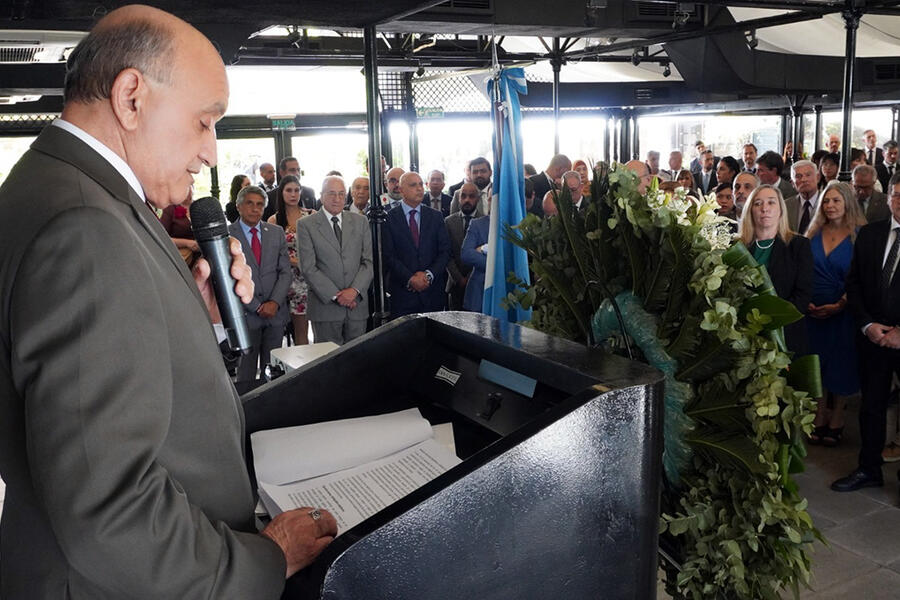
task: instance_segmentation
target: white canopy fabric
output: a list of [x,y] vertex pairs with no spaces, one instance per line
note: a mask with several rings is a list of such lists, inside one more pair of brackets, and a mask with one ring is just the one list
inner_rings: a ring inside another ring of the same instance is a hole
[[[845,30],[843,18],[838,14],[831,14],[819,19],[757,30],[758,49],[786,53],[826,56],[845,56]],[[856,54],[858,58],[885,57],[896,57],[900,52],[900,16],[864,15],[858,29]],[[730,10],[736,21],[742,21],[788,13],[789,11],[732,7]]]

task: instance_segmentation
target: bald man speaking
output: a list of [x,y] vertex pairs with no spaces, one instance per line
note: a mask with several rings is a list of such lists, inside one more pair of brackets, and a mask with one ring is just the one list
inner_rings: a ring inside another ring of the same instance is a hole
[[[2,347],[0,374],[0,473],[7,485],[0,540],[0,596],[5,599],[84,598],[279,598],[285,578],[310,563],[337,533],[332,515],[308,508],[282,514],[260,533],[254,526],[254,501],[244,460],[244,424],[241,404],[223,366],[212,323],[219,319],[204,260],[191,274],[148,204],[158,209],[184,201],[201,166],[216,164],[215,123],[227,110],[228,86],[224,66],[212,44],[189,24],[154,8],[128,5],[105,16],[69,56],[65,86],[65,105],[60,119],[46,127],[0,188],[0,336]],[[232,240],[232,274],[238,282],[235,291],[247,303],[254,288],[237,240]]]

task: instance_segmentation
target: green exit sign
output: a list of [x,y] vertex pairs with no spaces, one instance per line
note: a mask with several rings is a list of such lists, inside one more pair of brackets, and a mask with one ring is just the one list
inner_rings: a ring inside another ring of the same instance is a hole
[[417,107],[416,112],[417,118],[422,119],[439,118],[443,118],[444,112],[442,107]]
[[280,130],[295,131],[295,123],[293,119],[271,119],[271,126],[273,130]]

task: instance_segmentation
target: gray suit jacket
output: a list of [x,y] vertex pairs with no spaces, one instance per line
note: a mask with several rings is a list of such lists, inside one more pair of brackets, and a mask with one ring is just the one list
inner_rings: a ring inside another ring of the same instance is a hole
[[866,206],[865,215],[867,222],[871,223],[882,220],[887,219],[891,217],[891,211],[887,201],[887,196],[882,192],[874,191]]
[[[257,262],[252,250],[250,242],[245,235],[239,220],[229,226],[229,234],[241,242],[244,255],[247,263],[251,268],[253,281],[255,285],[253,300],[244,307],[249,328],[258,329],[271,324],[282,325],[288,321],[290,317],[287,296],[293,278],[284,230],[279,226],[262,221],[258,224],[261,247],[261,265]],[[260,305],[269,300],[275,301],[279,306],[277,314],[271,319],[265,319],[256,313]]]
[[[799,231],[800,213],[801,200],[798,193],[785,199],[785,202],[788,215],[789,226],[791,230],[801,235],[805,235],[805,231]],[[812,209],[810,217],[810,222],[811,222],[816,210]],[[819,197],[816,203],[821,202],[821,191],[819,191]]]
[[779,178],[778,185],[780,191],[782,192],[782,196],[786,199],[797,196],[797,192],[791,183],[783,178]]
[[[310,292],[308,296],[307,313],[311,321],[342,321],[347,318],[354,320],[365,320],[369,315],[367,293],[373,274],[372,241],[368,218],[344,210],[341,215],[342,243],[339,245],[330,219],[331,215],[324,209],[297,222],[297,250],[301,271],[309,284]],[[360,291],[355,309],[348,309],[331,300],[339,291],[349,287]]]
[[11,172],[0,192],[0,361],[0,473],[7,485],[0,541],[3,599],[117,598],[278,598],[283,585],[285,562],[277,545],[254,532],[254,502],[244,458],[243,408],[226,373],[210,320],[186,265],[155,216],[115,170],[86,144],[60,128],[48,125]]
[[[460,259],[462,245],[464,238],[464,215],[460,212],[456,212],[445,218],[445,223],[450,239],[450,247],[451,255],[447,266],[448,278],[446,289],[447,293],[472,271],[472,266],[468,264],[464,264]],[[476,218],[473,213],[472,220]]]

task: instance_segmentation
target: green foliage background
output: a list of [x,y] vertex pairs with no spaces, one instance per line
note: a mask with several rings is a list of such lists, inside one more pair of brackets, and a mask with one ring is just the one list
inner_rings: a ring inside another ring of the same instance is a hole
[[[565,188],[556,200],[559,216],[541,220],[531,215],[505,234],[528,252],[535,283],[510,294],[507,301],[533,308],[532,326],[548,333],[621,352],[626,342],[637,343],[640,359],[675,366],[673,384],[687,391],[676,397],[666,393],[664,476],[659,534],[681,568],[663,561],[667,591],[675,598],[777,599],[783,589],[793,590],[795,597],[810,578],[809,545],[818,535],[790,473],[802,470],[803,438],[812,428],[814,406],[809,398],[820,393],[817,356],[806,357],[792,363],[785,350],[781,327],[801,317],[791,304],[776,297],[767,273],[740,243],[733,243],[725,222],[714,214],[715,200],[693,202],[681,192],[662,194],[654,184],[646,194],[639,194],[637,176],[621,167],[610,169],[603,163],[596,166],[587,210],[578,212]],[[621,312],[629,332],[626,340],[597,328],[599,316],[613,305]],[[651,344],[633,327],[651,322],[656,331]],[[637,302],[624,305],[632,293]]]

